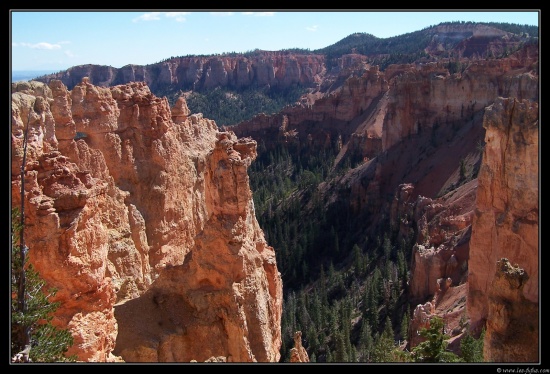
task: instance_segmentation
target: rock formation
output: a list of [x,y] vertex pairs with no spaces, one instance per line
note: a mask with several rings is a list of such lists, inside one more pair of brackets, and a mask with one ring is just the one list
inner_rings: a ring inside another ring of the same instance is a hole
[[106,88],[95,86],[85,79],[70,91],[60,81],[19,83],[12,86],[12,124],[11,141],[12,208],[21,205],[21,174],[24,134],[29,131],[25,170],[25,238],[31,262],[49,285],[59,289],[55,301],[62,302],[53,319],[56,325],[69,328],[76,342],[67,354],[77,354],[79,361],[94,362],[128,361],[137,362],[174,362],[205,361],[212,357],[226,357],[228,362],[279,361],[282,285],[273,250],[266,242],[256,219],[246,170],[256,155],[256,142],[250,139],[238,139],[233,132],[221,132],[213,121],[189,112],[183,100],[178,101],[172,113],[166,99],[154,97],[145,83],[134,83]]
[[[402,230],[406,232],[411,221],[417,225],[417,243],[414,247],[409,288],[413,302],[428,303],[418,305],[411,321],[410,346],[414,347],[420,342],[415,332],[421,328],[428,326],[430,317],[434,315],[442,316],[451,337],[449,348],[458,351],[459,339],[466,326],[476,336],[485,326],[484,359],[491,362],[537,362],[539,358],[538,332],[539,328],[539,292],[538,288],[539,248],[538,218],[539,214],[538,125],[538,103],[527,100],[520,101],[514,98],[499,98],[486,109],[483,125],[486,130],[483,158],[478,178],[467,183],[436,201],[419,196],[416,201],[412,198],[413,185],[402,185],[394,201],[393,216],[401,218]],[[443,308],[445,299],[466,285],[468,291]]]
[[310,362],[308,354],[302,344],[302,335],[301,331],[297,331],[294,336],[294,346],[290,352],[290,362],[297,363]]
[[[524,48],[510,57],[497,60],[461,59],[462,70],[451,74],[447,60],[422,64],[411,64],[391,65],[383,72],[376,67],[365,63],[351,72],[343,69],[336,77],[325,77],[318,91],[305,96],[300,103],[284,108],[280,113],[273,115],[259,115],[230,128],[239,136],[248,136],[264,141],[268,150],[274,143],[289,142],[289,136],[282,136],[283,122],[285,133],[294,133],[294,138],[303,148],[314,145],[321,147],[334,146],[339,139],[342,144],[338,161],[346,155],[360,160],[373,158],[412,137],[430,134],[435,138],[442,138],[442,127],[453,126],[454,132],[465,132],[468,122],[475,121],[481,131],[481,116],[485,107],[491,104],[497,96],[510,97],[538,101],[538,51],[532,48]],[[390,190],[395,191],[396,185]]]
[[497,266],[488,295],[489,305],[487,317],[487,328],[484,343],[484,359],[489,362],[539,362],[540,343],[539,338],[539,313],[538,304],[525,299],[523,292],[524,287],[529,279],[529,275],[522,269],[511,264],[505,257],[497,261]]
[[286,88],[299,84],[306,86],[313,86],[320,82],[320,76],[325,70],[323,55],[306,55],[278,52],[259,51],[251,56],[237,55],[233,56],[225,55],[217,56],[183,57],[172,58],[162,62],[145,66],[135,65],[127,65],[121,68],[88,64],[73,67],[65,71],[43,77],[39,80],[48,83],[51,79],[60,80],[70,89],[79,83],[83,77],[88,77],[92,84],[103,87],[124,84],[132,82],[145,82],[154,92],[157,87],[165,87],[170,86],[176,90],[193,90],[210,89],[220,86],[236,89],[249,87],[253,85]]
[[[512,98],[500,98],[486,110],[484,122],[486,144],[483,156],[483,163],[479,173],[475,215],[473,219],[470,244],[468,310],[472,328],[477,331],[487,320],[487,332],[485,342],[485,357],[489,359],[504,360],[536,361],[539,348],[534,337],[530,344],[520,345],[526,336],[534,336],[534,331],[538,331],[538,319],[535,314],[527,311],[538,310],[539,300],[539,149],[539,130],[538,103],[527,100],[519,100]],[[502,257],[506,259],[528,275],[528,279],[523,279],[515,286],[506,286],[502,272]],[[508,343],[516,348],[513,355],[502,355],[502,339],[495,338],[496,334],[504,334],[509,339]],[[502,305],[514,305],[521,300],[521,306],[530,317],[513,318],[519,312],[515,308],[505,311]],[[511,287],[517,291],[506,291]],[[515,339],[517,344],[510,343]]]

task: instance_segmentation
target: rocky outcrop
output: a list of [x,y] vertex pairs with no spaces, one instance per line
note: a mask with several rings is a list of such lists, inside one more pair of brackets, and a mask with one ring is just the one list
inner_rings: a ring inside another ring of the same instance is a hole
[[302,335],[301,331],[297,331],[294,336],[294,347],[290,351],[290,362],[297,363],[310,362],[308,354],[306,350],[302,344]]
[[[387,91],[388,86],[377,66],[365,66],[362,76],[349,75],[349,71],[345,70],[340,77],[341,82],[330,85],[327,92],[322,93],[318,91],[303,97],[301,102],[283,109],[280,113],[273,115],[260,114],[252,119],[228,128],[240,136],[244,134],[258,140],[262,140],[268,149],[272,148],[278,143],[289,143],[289,137],[283,135],[283,129],[288,133],[293,133],[292,141],[296,144],[300,144],[302,148],[324,148],[335,146],[339,139],[347,143],[351,137],[358,129],[366,126],[365,121],[370,118],[371,113],[383,94]],[[374,125],[364,129],[368,139],[377,138],[381,136],[380,130]],[[377,142],[355,141],[365,148],[364,143],[373,144],[373,149],[366,149],[366,153],[372,157],[375,153]]]
[[281,125],[286,121],[286,131],[292,131],[302,148],[314,145],[320,147],[335,146],[340,139],[342,146],[338,160],[343,159],[345,154],[360,159],[371,159],[406,139],[423,134],[431,134],[435,137],[442,127],[453,126],[455,133],[460,131],[499,96],[538,101],[539,90],[538,81],[538,51],[534,48],[527,47],[506,58],[496,60],[460,59],[460,70],[455,72],[451,68],[451,60],[417,64],[401,64],[391,65],[382,72],[375,66],[356,62],[355,71],[343,70],[335,77],[326,76],[319,89],[303,97],[301,102],[286,108],[276,115],[259,115],[230,128],[239,136],[250,136],[259,141],[263,140],[267,148],[275,144],[288,142],[288,137],[281,136]]
[[522,269],[511,264],[505,257],[497,261],[497,266],[488,295],[488,309],[486,331],[484,342],[484,359],[489,362],[539,362],[539,345],[533,343],[539,341],[539,314],[538,303],[534,303],[526,299],[523,294],[523,289],[529,279],[529,275]]
[[[394,200],[401,208],[398,214],[401,220],[401,231],[409,232],[411,224],[415,226],[416,237],[412,252],[411,267],[411,275],[409,285],[410,299],[412,303],[420,303],[432,298],[440,288],[439,279],[449,279],[454,286],[464,284],[467,280],[467,273],[469,253],[469,242],[471,231],[471,224],[475,207],[475,197],[477,189],[477,180],[474,179],[440,198],[434,200],[422,196],[418,196],[413,206],[409,206],[409,212],[402,211],[408,207],[404,201]],[[401,187],[411,195],[412,186],[408,184]]]
[[467,326],[466,305],[469,246],[472,219],[477,188],[477,180],[475,179],[436,199],[427,198],[420,195],[414,198],[414,186],[410,184],[401,184],[392,203],[391,220],[399,229],[399,237],[410,238],[411,233],[416,233],[412,250],[410,276],[408,287],[410,303],[417,305],[412,316],[408,333],[408,348],[412,349],[424,340],[419,333],[420,329],[429,327],[431,318],[438,316],[443,319],[449,344],[448,349],[456,353],[459,352],[460,340]]
[[[502,351],[501,344],[490,336],[502,334],[519,342],[538,328],[538,318],[530,318],[527,323],[520,319],[508,318],[494,309],[502,310],[502,306],[497,308],[491,298],[498,297],[498,303],[515,304],[520,298],[524,308],[534,308],[538,310],[539,295],[539,136],[538,103],[527,100],[519,100],[512,98],[499,98],[486,111],[484,121],[486,144],[478,180],[479,185],[476,200],[476,209],[473,219],[470,245],[468,311],[473,330],[478,330],[487,322],[487,333],[485,343],[485,357],[489,359],[498,357],[506,361],[522,358],[530,362],[539,352],[536,338],[519,350],[520,344],[514,345],[517,349],[514,355],[498,356],[497,351]],[[502,277],[497,272],[503,265],[498,262],[503,257],[527,274],[529,279],[521,280],[520,297],[513,292],[507,297],[506,287],[497,278]],[[530,323],[530,328],[524,331],[516,326]],[[496,320],[500,315],[504,320]]]
[[325,70],[325,57],[321,55],[310,54],[306,55],[278,52],[260,51],[252,55],[185,57],[172,58],[158,63],[144,66],[138,65],[127,65],[121,68],[115,68],[110,66],[90,65],[75,66],[65,71],[39,78],[39,80],[47,83],[53,79],[60,80],[70,89],[77,85],[84,77],[88,77],[93,85],[104,87],[125,84],[132,82],[145,82],[153,91],[161,87],[169,87],[173,90],[195,90],[210,89],[220,86],[235,89],[247,88],[253,85],[275,87],[283,89],[298,84],[306,87],[314,86],[320,82],[322,74]]
[[221,132],[213,121],[189,112],[183,100],[178,101],[172,112],[166,99],[155,97],[145,83],[139,82],[107,88],[95,86],[86,79],[70,90],[60,81],[52,80],[48,86],[37,82],[20,83],[12,85],[12,192],[12,207],[21,205],[21,174],[24,134],[29,133],[25,169],[25,238],[31,262],[49,285],[59,289],[54,301],[61,302],[53,323],[71,330],[75,343],[68,352],[87,362],[133,361],[172,362],[206,361],[213,357],[224,357],[228,362],[279,361],[282,285],[273,250],[266,242],[256,219],[246,170],[256,155],[256,141],[237,137],[231,132]]
[[[359,211],[367,207],[372,212],[385,209],[377,204],[377,196],[384,196],[392,184],[405,179],[418,179],[416,184],[407,183],[398,186],[391,208],[391,222],[398,227],[400,237],[410,237],[412,232],[416,233],[411,264],[410,294],[412,303],[436,302],[431,298],[441,294],[441,286],[450,282],[445,294],[452,295],[457,287],[468,286],[468,307],[457,298],[451,315],[461,314],[461,327],[453,337],[450,347],[458,347],[461,334],[471,317],[472,328],[477,334],[486,321],[492,293],[491,282],[498,256],[514,256],[514,262],[534,273],[534,279],[538,279],[538,186],[538,140],[538,106],[535,102],[524,99],[487,98],[487,103],[496,102],[485,109],[485,119],[479,125],[483,125],[485,141],[481,142],[480,135],[472,137],[480,116],[470,111],[464,120],[455,117],[449,122],[434,110],[430,110],[434,123],[448,123],[455,134],[448,132],[444,135],[442,126],[432,129],[437,143],[446,138],[448,143],[447,150],[473,166],[482,165],[478,178],[457,187],[461,182],[460,170],[442,166],[451,158],[439,146],[428,160],[420,162],[425,156],[414,147],[425,148],[421,127],[417,137],[404,137],[403,133],[395,135],[396,143],[388,153],[367,161],[350,174],[351,196],[350,201],[359,205],[353,209]],[[487,63],[483,69],[494,69],[501,76],[493,82],[497,85],[505,80],[509,82],[534,78],[532,88],[508,91],[524,97],[532,95],[537,98],[534,89],[537,84],[536,65],[524,54],[507,61]],[[408,161],[396,162],[405,153],[410,158],[419,158],[417,169],[427,174],[410,174],[401,166]],[[525,299],[534,302],[538,295],[532,281],[522,289]],[[532,361],[535,356],[526,349],[512,356],[507,360]],[[386,74],[406,79],[399,69],[407,70],[407,66],[394,66],[386,70]],[[514,342],[504,342],[503,332],[499,332],[501,338],[495,339],[494,356],[486,350],[486,358],[497,357],[499,350],[496,340],[513,346]],[[416,119],[427,106],[417,101],[410,109],[418,113],[409,117]],[[528,61],[528,72],[522,68],[514,70],[519,60]],[[454,143],[467,133],[470,140],[458,147]],[[429,318],[421,318],[419,316],[412,326],[422,327]],[[447,89],[451,89],[458,76],[449,75]],[[530,337],[532,331],[538,331],[538,325],[529,327],[525,335]],[[432,198],[435,191],[450,191],[438,198]],[[395,131],[397,126],[407,123],[403,117],[395,126],[388,127]],[[434,309],[429,315],[446,316]],[[412,346],[418,344],[414,336],[410,336]],[[528,306],[526,314],[537,309],[533,306]],[[485,149],[483,163],[478,155]],[[420,91],[410,97],[419,100]],[[437,100],[446,96],[441,93],[434,96]],[[470,75],[480,66],[472,65]],[[419,79],[418,87],[429,80]],[[512,331],[514,322],[512,318],[508,325]],[[482,232],[475,240],[474,231]],[[408,112],[400,109],[393,114]],[[478,143],[477,151],[471,144]],[[510,303],[518,299],[510,297]],[[500,87],[493,95],[502,91]],[[407,71],[412,77],[414,71]],[[384,147],[390,145],[385,140]],[[471,126],[468,132],[462,131]],[[432,186],[424,183],[429,180]],[[477,229],[474,220],[480,225]]]
[[408,347],[412,349],[425,340],[419,333],[423,328],[429,328],[431,319],[437,316],[443,319],[444,327],[444,332],[447,337],[446,341],[448,350],[458,354],[460,350],[460,342],[467,327],[466,301],[467,291],[467,283],[459,285],[453,285],[450,278],[446,279],[442,278],[437,281],[438,286],[432,299],[423,304],[418,304],[415,308],[409,326],[409,330],[408,334],[409,338]]

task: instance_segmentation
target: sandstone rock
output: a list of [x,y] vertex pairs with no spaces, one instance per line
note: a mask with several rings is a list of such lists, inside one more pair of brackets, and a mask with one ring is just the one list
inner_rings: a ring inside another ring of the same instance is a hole
[[453,284],[458,285],[466,282],[467,270],[469,232],[473,215],[477,182],[474,180],[435,200],[420,195],[414,200],[414,187],[411,183],[401,185],[393,201],[391,212],[392,221],[399,225],[401,237],[407,238],[411,231],[417,232],[413,249],[411,264],[411,276],[409,284],[410,299],[414,303],[421,303],[435,295],[438,290],[438,280],[442,278],[449,279]]
[[306,350],[305,349],[302,345],[301,338],[302,336],[301,331],[297,331],[294,336],[294,346],[290,351],[290,362],[294,363],[299,362],[310,362],[309,357]]
[[49,286],[59,289],[54,301],[62,302],[52,321],[58,326],[69,328],[76,342],[68,353],[77,355],[79,361],[95,362],[136,361],[205,361],[212,357],[227,357],[227,361],[278,361],[281,342],[282,285],[273,250],[266,242],[256,219],[246,170],[256,155],[256,143],[250,139],[239,139],[231,132],[220,132],[214,122],[199,115],[190,115],[184,101],[180,101],[172,114],[166,99],[153,96],[146,84],[137,82],[108,88],[91,85],[91,79],[84,79],[70,91],[59,81],[52,81],[49,86],[35,82],[15,86],[12,100],[12,206],[20,206],[22,149],[24,132],[28,128],[29,139],[25,172],[25,236],[30,260]]
[[190,111],[187,106],[185,98],[182,95],[176,102],[174,105],[171,110],[173,122],[177,124],[184,122],[186,118],[190,115]]
[[221,85],[233,88],[244,88],[253,85],[278,87],[283,89],[298,84],[305,86],[312,86],[321,80],[319,76],[325,71],[323,55],[295,55],[291,53],[260,51],[253,56],[242,56],[180,57],[147,66],[127,65],[119,69],[110,66],[88,65],[75,66],[65,71],[44,77],[43,81],[59,80],[71,90],[85,77],[89,78],[89,83],[102,87],[128,84],[134,82],[143,82],[153,89],[170,85],[174,88],[185,90],[189,89],[196,90],[213,88]]
[[490,362],[539,362],[538,345],[533,343],[539,340],[539,313],[538,304],[525,299],[522,292],[525,285],[529,278],[528,274],[522,269],[511,264],[506,258],[502,258],[497,263],[496,271],[489,292],[489,308],[487,318],[487,328],[484,343],[484,359]]
[[[521,294],[524,299],[523,304],[532,304],[538,307],[539,291],[539,165],[538,141],[539,134],[538,103],[527,100],[519,100],[512,98],[500,98],[487,109],[483,124],[486,129],[486,144],[483,156],[483,164],[478,177],[479,183],[470,244],[468,311],[473,329],[477,331],[488,321],[491,303],[490,299],[492,294],[499,291],[495,289],[495,278],[499,259],[506,258],[529,274],[529,278],[521,288]],[[539,351],[535,339],[519,355],[530,360]],[[485,354],[487,358],[492,357],[501,345],[487,344]],[[492,321],[487,323],[487,334],[491,336],[497,318],[494,313]],[[531,331],[519,332],[517,334],[531,336]],[[517,296],[511,296],[511,303],[517,300]]]

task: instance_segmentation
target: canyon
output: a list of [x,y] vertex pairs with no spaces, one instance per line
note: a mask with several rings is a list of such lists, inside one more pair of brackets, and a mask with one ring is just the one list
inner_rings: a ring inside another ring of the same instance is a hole
[[[383,70],[359,53],[343,54],[334,68],[328,69],[325,56],[261,51],[252,57],[181,57],[148,67],[130,66],[119,69],[86,65],[56,74],[43,81],[12,83],[11,172],[12,207],[20,206],[25,135],[27,144],[24,172],[25,237],[32,263],[48,283],[60,289],[54,300],[62,303],[53,323],[70,330],[76,342],[69,352],[85,362],[280,362],[282,346],[283,281],[275,250],[259,224],[248,173],[261,145],[264,153],[281,147],[313,153],[336,147],[333,169],[352,166],[316,187],[327,212],[336,207],[353,218],[349,236],[366,237],[388,219],[400,239],[413,238],[407,296],[413,308],[407,333],[409,350],[423,341],[417,333],[436,315],[444,319],[451,351],[460,353],[460,340],[468,333],[478,336],[486,328],[483,356],[487,362],[536,362],[540,360],[539,219],[539,74],[538,45],[528,45],[505,57],[494,59],[480,58],[479,38],[485,38],[493,51],[503,50],[508,33],[478,26],[458,45],[460,69],[451,71],[451,59],[389,65]],[[170,84],[177,89],[211,88],[220,85],[237,88],[253,84],[287,87],[298,84],[309,88],[299,101],[275,114],[261,114],[233,126],[219,127],[214,120],[190,111],[182,94],[171,107],[167,98],[156,96],[152,90]],[[307,332],[294,332],[290,362],[310,361],[301,339]],[[455,28],[440,27],[428,50],[436,54],[445,33],[458,37]]]

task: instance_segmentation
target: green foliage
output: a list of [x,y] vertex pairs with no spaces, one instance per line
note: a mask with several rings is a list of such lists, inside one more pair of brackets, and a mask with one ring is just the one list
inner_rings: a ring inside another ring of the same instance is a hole
[[[427,59],[431,57],[424,51],[433,41],[436,33],[435,28],[441,25],[463,25],[476,24],[472,22],[456,21],[443,23],[425,28],[425,29],[388,38],[378,38],[370,34],[362,33],[354,33],[332,45],[313,51],[315,53],[325,54],[328,68],[336,67],[339,59],[345,54],[356,53],[369,56],[368,62],[373,65],[379,65],[381,71],[391,64],[411,63],[423,59]],[[479,23],[512,33],[516,46],[512,49],[501,51],[503,56],[512,53],[524,44],[533,43],[537,40],[539,30],[538,26],[501,23]],[[453,49],[464,38],[448,38],[443,44],[447,54],[452,55]],[[460,66],[456,65],[450,68],[451,73],[459,71]]]
[[454,74],[457,73],[462,72],[462,65],[459,61],[455,60],[453,61],[449,61],[448,65],[448,69],[450,74]]
[[466,172],[467,172],[466,168],[466,164],[465,159],[461,159],[460,161],[459,172],[459,177],[461,181],[465,180],[466,178]]
[[230,126],[252,118],[259,113],[272,114],[277,113],[286,106],[295,103],[304,92],[305,90],[298,86],[288,88],[283,90],[252,86],[241,90],[233,90],[229,88],[219,87],[201,92],[195,91],[189,95],[186,99],[188,107],[192,113],[203,113],[204,117],[215,120],[218,126]]
[[484,362],[483,353],[483,347],[485,332],[484,328],[478,340],[468,333],[462,338],[460,347],[462,359],[467,362]]
[[[54,287],[46,290],[46,283],[25,257],[24,264],[21,260],[18,243],[22,227],[19,220],[20,214],[18,208],[13,208],[12,213],[11,288],[12,292],[11,311],[11,346],[12,356],[24,350],[27,346],[26,335],[30,338],[30,348],[29,357],[32,362],[74,362],[76,357],[65,357],[64,355],[73,343],[73,338],[68,330],[59,329],[52,325],[53,314],[59,306],[59,302],[50,302],[49,299],[55,295],[57,291]],[[20,284],[24,281],[24,302],[22,306],[19,302]]]
[[433,363],[450,362],[458,362],[462,361],[458,356],[446,350],[448,343],[449,336],[444,331],[444,320],[440,317],[436,316],[430,319],[430,326],[427,328],[422,328],[419,333],[426,340],[418,344],[412,351],[415,362]]
[[407,307],[407,312],[405,313],[404,314],[401,322],[400,331],[401,338],[404,340],[408,340],[408,332],[410,324],[410,307]]
[[374,347],[372,355],[372,362],[394,362],[394,358],[393,351],[397,348],[394,340],[393,331],[391,324],[391,319],[390,321],[389,316],[386,320],[384,329],[382,334],[377,337]]

